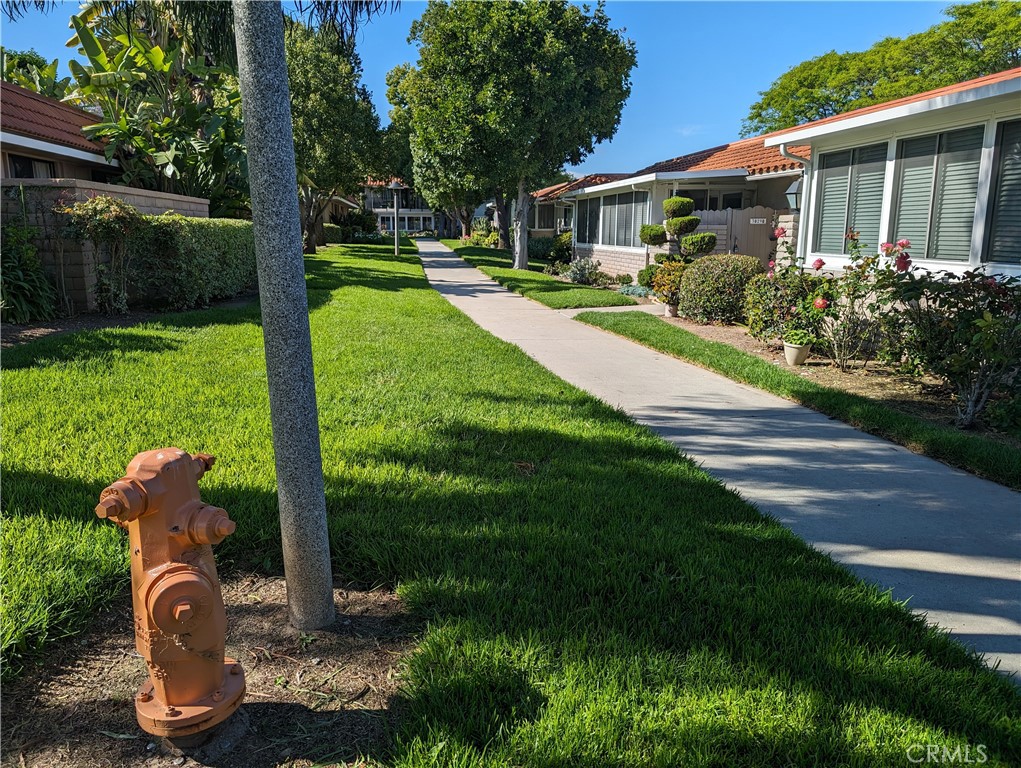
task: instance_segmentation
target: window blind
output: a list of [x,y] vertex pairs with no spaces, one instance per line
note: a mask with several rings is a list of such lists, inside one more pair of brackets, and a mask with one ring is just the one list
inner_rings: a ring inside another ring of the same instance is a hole
[[971,248],[984,127],[977,127],[942,134],[940,153],[938,160],[930,241],[928,251],[930,258],[963,261],[969,260]]
[[[887,145],[883,143],[861,148],[854,150],[847,228],[858,232],[860,242],[871,249],[876,249],[880,242],[880,222],[881,218],[886,165]],[[844,251],[848,250],[845,242]]]
[[992,193],[992,209],[988,243],[987,261],[1021,263],[1021,121],[1013,121],[1000,124],[996,144],[996,176]]
[[815,252],[838,254],[843,253],[845,241],[851,150],[822,155],[820,173],[818,207],[818,224],[816,228],[814,248]]
[[602,219],[601,236],[598,243],[605,245],[612,245],[615,237],[616,219],[616,195],[602,196]]
[[907,239],[913,243],[911,253],[919,258],[927,256],[926,250],[934,175],[934,161],[939,137],[934,135],[906,140],[900,143],[898,167],[897,211],[894,229],[894,240]]

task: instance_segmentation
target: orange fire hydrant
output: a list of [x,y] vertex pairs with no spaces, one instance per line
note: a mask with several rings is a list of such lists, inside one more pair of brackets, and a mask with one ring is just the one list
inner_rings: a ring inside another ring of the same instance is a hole
[[226,617],[211,546],[235,531],[236,526],[224,510],[202,503],[197,481],[214,464],[214,457],[202,454],[191,455],[174,447],[140,453],[129,464],[126,475],[103,490],[95,513],[127,529],[129,535],[136,648],[146,661],[150,677],[140,688],[134,702],[140,727],[152,734],[171,738],[191,736],[220,724],[239,708],[246,690],[242,665],[224,656]]

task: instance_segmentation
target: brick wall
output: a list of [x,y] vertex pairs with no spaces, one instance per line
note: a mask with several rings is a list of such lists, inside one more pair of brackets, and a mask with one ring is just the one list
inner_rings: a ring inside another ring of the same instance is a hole
[[97,280],[96,267],[108,259],[105,253],[98,254],[92,245],[63,237],[64,218],[53,211],[59,199],[66,206],[99,194],[120,198],[139,209],[142,214],[158,215],[169,211],[192,217],[208,218],[208,200],[75,179],[4,179],[0,184],[0,219],[4,223],[25,221],[37,231],[36,244],[43,264],[58,289],[63,311],[70,315],[97,311],[96,288]]
[[575,258],[589,258],[600,262],[600,270],[612,276],[623,274],[629,274],[633,277],[652,260],[644,250],[624,249],[619,249],[608,246],[575,244]]

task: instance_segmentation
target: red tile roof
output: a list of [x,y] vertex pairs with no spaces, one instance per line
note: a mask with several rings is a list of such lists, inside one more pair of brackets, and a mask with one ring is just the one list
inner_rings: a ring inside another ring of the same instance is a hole
[[[801,170],[801,163],[784,158],[776,147],[764,147],[763,142],[763,135],[718,146],[657,163],[638,171],[633,175],[637,176],[652,173],[744,169],[748,175],[753,175]],[[807,147],[799,147],[790,150],[795,154],[808,158],[810,154]]]
[[388,187],[390,183],[395,181],[405,187],[403,180],[398,178],[394,178],[383,180],[370,178],[366,178],[365,186],[374,188],[383,187]]
[[1021,78],[1021,67],[1019,67],[913,95],[856,109],[851,111],[805,123],[758,137],[762,139],[772,135],[779,135],[811,127],[833,123],[909,104],[962,92],[989,85]]
[[10,83],[4,82],[0,84],[0,126],[4,131],[99,155],[104,155],[104,144],[88,139],[82,132],[83,127],[101,122],[103,117],[85,111]]
[[590,174],[570,181],[564,182],[533,192],[532,195],[537,201],[548,202],[559,198],[566,193],[577,189],[606,183],[629,177],[634,174],[620,173]]

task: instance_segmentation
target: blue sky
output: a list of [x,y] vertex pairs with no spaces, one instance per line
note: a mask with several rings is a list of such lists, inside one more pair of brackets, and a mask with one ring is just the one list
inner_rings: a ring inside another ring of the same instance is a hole
[[[574,172],[631,172],[652,163],[736,139],[749,106],[782,73],[802,61],[829,51],[862,50],[885,36],[902,37],[922,31],[945,19],[941,12],[947,2],[661,2],[610,0],[606,9],[616,28],[623,28],[638,48],[638,65],[632,74],[633,87],[616,137],[602,144]],[[389,107],[385,94],[385,74],[399,63],[417,61],[416,49],[406,42],[411,23],[423,11],[425,3],[403,0],[397,12],[373,20],[359,32],[358,45],[364,64],[365,80],[385,124]],[[3,46],[16,49],[34,48],[47,58],[69,59],[67,18],[78,9],[78,2],[68,2],[45,16],[33,12],[13,24],[3,21],[0,36]]]

